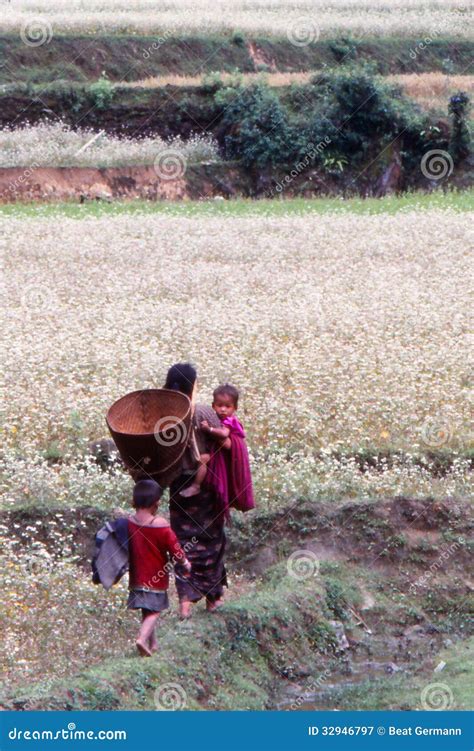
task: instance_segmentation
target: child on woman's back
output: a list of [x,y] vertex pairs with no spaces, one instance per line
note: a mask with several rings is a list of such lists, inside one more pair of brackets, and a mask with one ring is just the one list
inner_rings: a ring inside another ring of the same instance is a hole
[[222,428],[215,428],[210,426],[206,420],[201,423],[201,428],[218,439],[216,450],[210,455],[201,455],[201,465],[196,475],[193,494],[198,493],[202,482],[206,479],[206,483],[215,490],[228,516],[230,505],[245,512],[255,507],[248,453],[243,426],[235,415],[238,407],[239,392],[232,384],[224,384],[214,390],[212,407],[221,421]]
[[176,562],[189,574],[191,567],[175,535],[166,519],[156,515],[162,490],[158,483],[150,479],[137,481],[133,491],[133,503],[136,513],[128,518],[129,544],[129,588],[128,609],[142,609],[142,622],[136,643],[137,649],[142,656],[150,656],[157,648],[155,628],[159,613],[169,607],[167,592],[169,584],[169,571],[172,566],[170,560]]
[[[179,493],[184,497],[191,497],[199,494],[202,485],[208,474],[208,465],[211,459],[211,454],[205,454],[199,455],[199,465],[192,484]],[[226,442],[230,434],[230,429],[222,421],[221,416],[217,410],[216,396],[217,388],[214,392],[214,399],[212,406],[221,420],[222,428],[211,427],[206,420],[201,422],[201,429],[210,434],[218,441],[217,445],[218,449],[224,447],[228,448],[230,444]],[[225,404],[226,400],[225,396],[221,398],[217,397],[219,402],[223,404],[222,409],[226,409]]]

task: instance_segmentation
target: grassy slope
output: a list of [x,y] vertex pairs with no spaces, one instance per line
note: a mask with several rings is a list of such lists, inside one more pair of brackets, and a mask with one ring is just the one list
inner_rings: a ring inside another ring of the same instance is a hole
[[473,705],[472,698],[473,675],[471,666],[474,658],[474,637],[463,642],[459,642],[434,654],[432,662],[432,670],[443,661],[446,665],[442,672],[420,675],[398,675],[388,678],[382,678],[375,683],[371,680],[349,687],[343,687],[330,692],[326,697],[342,710],[353,710],[355,706],[359,710],[374,710],[397,709],[407,710],[422,709],[421,700],[421,692],[429,684],[441,683],[448,686],[452,693],[453,703],[448,708],[452,710],[471,710]]
[[407,193],[401,196],[389,196],[385,198],[353,198],[345,200],[341,198],[317,198],[311,199],[297,198],[278,201],[273,199],[254,201],[247,199],[240,199],[229,201],[206,201],[172,202],[128,201],[109,203],[92,202],[83,204],[75,203],[37,204],[12,203],[0,206],[0,216],[10,216],[30,218],[41,217],[65,216],[76,219],[99,216],[115,216],[120,214],[161,213],[189,216],[215,215],[230,216],[250,215],[281,216],[312,213],[321,214],[331,211],[343,213],[348,212],[359,214],[394,214],[400,211],[415,211],[437,209],[450,209],[456,211],[472,211],[474,207],[474,189],[460,192]]
[[[23,709],[153,709],[156,689],[168,683],[179,684],[186,693],[188,709],[266,709],[281,704],[282,695],[291,697],[287,703],[306,693],[323,673],[323,684],[318,683],[318,705],[344,709],[420,708],[420,690],[434,681],[447,683],[452,690],[456,709],[469,709],[469,674],[465,671],[472,642],[458,640],[467,636],[468,602],[464,577],[468,559],[467,538],[469,534],[468,504],[457,502],[440,504],[399,499],[381,504],[345,504],[337,508],[301,501],[295,509],[282,508],[273,515],[258,513],[250,519],[237,516],[231,534],[230,568],[245,571],[247,580],[231,586],[231,598],[217,616],[209,617],[200,605],[190,622],[180,623],[173,611],[165,616],[159,630],[160,652],[148,661],[135,658],[131,625],[117,612],[117,626],[113,640],[105,638],[104,657],[77,674],[55,680],[53,664],[47,667],[52,672],[39,682],[15,683],[0,696],[1,707]],[[297,549],[314,550],[322,558],[318,574],[298,582],[287,574],[287,557]],[[363,668],[359,678],[347,678],[348,654],[339,651],[331,620],[342,621],[352,646],[349,663]],[[461,534],[467,541],[433,573],[432,564],[437,561],[449,533],[451,541]],[[424,534],[409,541],[407,531],[413,528],[413,518],[419,526],[440,532],[440,540],[429,543]],[[80,645],[71,633],[67,641],[68,654],[77,650],[84,664],[83,641],[88,639],[87,621],[83,621]],[[389,677],[384,670],[373,673],[370,664],[395,660],[400,670]],[[349,607],[363,614],[373,633],[369,634],[351,617]],[[410,583],[429,572],[430,586],[410,591]],[[340,561],[312,546],[317,543],[338,554]],[[440,677],[432,672],[442,659],[448,664]],[[269,564],[268,552],[272,551],[276,565]],[[82,619],[98,615],[82,612]]]
[[0,58],[5,62],[0,71],[0,83],[24,82],[35,83],[62,79],[81,81],[94,80],[104,71],[114,81],[128,81],[170,73],[185,75],[195,75],[218,70],[251,72],[257,69],[248,49],[248,42],[256,43],[262,58],[281,71],[292,71],[316,69],[350,60],[373,60],[383,74],[429,71],[441,71],[445,73],[462,73],[469,63],[471,43],[467,40],[435,39],[423,49],[423,54],[410,54],[420,43],[421,39],[383,38],[321,40],[303,47],[294,46],[285,38],[203,35],[169,38],[160,43],[158,36],[122,35],[55,35],[49,44],[35,47],[26,47],[18,36],[5,34],[0,37]]
[[[190,622],[180,623],[174,615],[160,627],[160,654],[146,662],[136,659],[132,643],[123,658],[106,661],[71,680],[47,686],[43,697],[41,686],[16,691],[11,702],[20,708],[23,702],[33,699],[35,706],[47,708],[116,709],[154,709],[154,690],[168,682],[179,683],[187,694],[187,709],[205,708],[236,709],[264,709],[271,693],[271,674],[269,664],[279,647],[279,640],[286,637],[287,653],[314,660],[307,640],[300,637],[298,626],[302,612],[319,623],[326,623],[318,613],[318,599],[310,594],[309,586],[301,587],[298,594],[292,595],[293,581],[282,580],[262,586],[257,599],[251,594],[227,605],[224,614],[211,618],[202,610]],[[278,638],[269,640],[264,655],[259,648],[258,633],[270,631]],[[321,640],[328,643],[331,639],[330,627],[321,629]]]
[[390,196],[381,199],[373,198],[366,199],[358,198],[348,199],[330,198],[270,200],[262,200],[238,199],[230,201],[160,202],[139,201],[106,203],[98,202],[84,203],[30,204],[14,203],[0,206],[0,217],[16,216],[26,218],[64,216],[79,219],[87,217],[143,213],[171,213],[179,216],[220,215],[226,216],[251,215],[276,216],[296,214],[339,212],[350,212],[362,214],[396,213],[400,211],[450,209],[463,212],[473,211],[474,207],[474,190],[459,192],[407,193],[401,196]]
[[[227,604],[217,616],[211,617],[202,609],[196,612],[191,622],[180,623],[175,616],[168,617],[159,629],[160,652],[149,660],[136,659],[131,640],[122,657],[110,658],[64,680],[23,685],[0,697],[1,707],[21,709],[154,709],[157,689],[169,683],[178,684],[186,694],[186,709],[243,709],[260,710],[276,707],[282,689],[292,686],[294,690],[288,706],[322,675],[328,676],[317,700],[329,708],[348,709],[420,709],[420,692],[427,684],[441,681],[448,684],[454,695],[456,709],[472,708],[469,688],[473,679],[469,667],[474,640],[453,642],[448,649],[432,651],[422,670],[419,659],[411,666],[390,677],[371,675],[369,680],[341,682],[346,658],[340,653],[330,621],[337,615],[329,607],[336,608],[333,601],[328,599],[328,588],[338,582],[345,584],[345,603],[355,604],[348,594],[348,579],[355,593],[358,584],[367,582],[365,570],[353,566],[350,578],[345,571],[322,568],[320,578],[297,582],[286,575],[285,567],[280,566],[268,571],[265,582],[259,582],[240,598]],[[395,598],[385,597],[382,607],[388,623],[401,624],[400,605]],[[431,672],[443,660],[447,666],[441,677]],[[409,622],[408,606],[404,614]]]
[[[342,567],[322,566],[320,578],[297,582],[286,574],[286,567],[280,565],[268,571],[264,581],[258,582],[239,598],[227,604],[217,616],[209,617],[203,609],[198,610],[190,622],[180,623],[173,614],[159,628],[160,651],[155,657],[144,661],[136,658],[131,640],[122,657],[107,659],[80,673],[63,680],[25,685],[0,698],[2,707],[22,709],[154,709],[156,690],[169,683],[179,684],[185,692],[187,709],[244,709],[259,710],[275,707],[282,688],[293,686],[293,700],[323,674],[327,676],[318,700],[330,708],[347,709],[420,709],[420,692],[427,684],[440,681],[448,684],[454,695],[456,709],[469,709],[472,705],[469,688],[472,677],[468,667],[474,641],[454,642],[448,649],[432,651],[422,671],[419,658],[413,665],[390,677],[371,676],[366,680],[337,684],[344,673],[345,658],[337,649],[337,644],[330,620],[338,615],[340,606],[328,592],[333,592],[336,585],[345,590],[343,604],[357,605],[357,588],[361,581],[367,584],[367,571],[353,565],[350,577]],[[378,602],[387,621],[399,625],[404,617],[410,622],[408,605],[402,612],[399,598],[390,595]],[[431,672],[443,659],[448,664],[441,678]]]

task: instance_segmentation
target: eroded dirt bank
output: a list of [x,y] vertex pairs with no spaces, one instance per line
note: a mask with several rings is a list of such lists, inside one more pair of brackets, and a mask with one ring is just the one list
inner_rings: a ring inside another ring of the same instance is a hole
[[[247,170],[228,163],[203,163],[195,165],[188,165],[184,174],[172,179],[162,179],[152,166],[138,166],[101,168],[83,167],[38,167],[34,165],[28,167],[0,168],[0,204],[13,202],[102,201],[143,199],[154,201],[163,200],[176,201],[220,198],[227,199],[243,197],[262,198],[337,196],[380,196],[403,191],[406,187],[400,174],[394,175],[391,163],[381,170],[377,164],[355,182],[352,175],[334,176],[323,175],[316,170],[308,170],[291,178],[291,169],[282,168],[269,174],[250,174]],[[468,189],[472,184],[471,171],[452,174],[443,184],[443,189]],[[422,177],[412,188],[431,190],[440,186]]]
[[227,198],[236,195],[247,195],[251,189],[248,176],[242,171],[219,165],[208,165],[202,164],[198,166],[189,166],[184,175],[171,179],[161,179],[152,166],[143,166],[108,168],[68,167],[24,167],[0,169],[0,202],[23,201],[107,200],[118,199],[179,200],[210,198],[220,195]]

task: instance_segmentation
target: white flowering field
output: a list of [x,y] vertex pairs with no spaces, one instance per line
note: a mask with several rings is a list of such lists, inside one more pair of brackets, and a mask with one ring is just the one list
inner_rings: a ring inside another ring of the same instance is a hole
[[89,130],[80,128],[73,130],[67,124],[60,122],[50,123],[45,122],[32,126],[28,125],[17,128],[5,128],[0,130],[0,168],[19,166],[67,166],[100,167],[133,166],[143,164],[153,164],[159,154],[168,149],[178,152],[187,163],[206,161],[217,161],[219,157],[217,144],[208,136],[195,136],[185,141],[179,138],[166,141],[158,137],[148,137],[137,139],[124,137],[120,138],[103,132],[95,133]]
[[[407,210],[393,214],[363,215],[336,212],[291,214],[280,207],[278,213],[160,212],[84,214],[81,220],[56,213],[11,215],[0,222],[6,246],[7,358],[8,397],[5,422],[3,506],[90,504],[109,507],[125,500],[131,484],[126,474],[105,475],[87,456],[87,442],[107,435],[104,418],[107,407],[122,394],[141,387],[160,387],[171,362],[190,359],[199,369],[201,400],[209,400],[213,388],[221,381],[233,381],[242,392],[240,416],[247,429],[260,507],[282,503],[293,497],[352,497],[404,493],[442,496],[468,493],[467,455],[472,447],[471,407],[473,372],[469,362],[472,285],[469,255],[473,237],[467,213],[449,209]],[[430,452],[443,452],[451,458],[448,472],[434,477],[430,470]],[[360,472],[356,457],[362,453],[381,455],[383,463],[374,471]]]
[[230,4],[225,0],[182,0],[178,3],[152,0],[136,0],[132,3],[121,0],[89,0],[86,10],[82,2],[66,0],[18,0],[6,9],[1,24],[2,29],[14,31],[43,17],[55,31],[82,32],[136,32],[144,34],[167,31],[179,33],[208,33],[238,30],[250,33],[272,34],[284,36],[289,32],[303,29],[315,39],[350,33],[359,36],[413,36],[430,33],[462,37],[469,36],[468,20],[469,14],[468,3],[461,3],[456,0],[390,0],[389,9],[385,0],[317,0],[235,0]]
[[[5,678],[4,691],[24,692],[23,708],[32,708],[47,694],[56,695],[55,681],[130,653],[136,617],[124,609],[126,581],[109,593],[94,586],[78,558],[78,534],[90,538],[97,512],[128,504],[132,482],[120,468],[106,472],[87,454],[89,441],[107,436],[104,415],[111,402],[131,389],[161,386],[169,364],[188,358],[198,366],[201,399],[208,401],[215,384],[228,379],[241,389],[240,416],[248,431],[259,514],[287,509],[301,497],[336,505],[342,499],[381,499],[400,494],[421,498],[466,498],[472,490],[468,461],[472,446],[471,403],[473,372],[469,364],[472,281],[468,259],[473,240],[467,195],[448,198],[438,194],[430,200],[407,196],[380,202],[213,202],[170,207],[151,204],[30,207],[6,206],[0,219],[4,248],[7,347],[4,354],[7,386],[0,509],[0,586],[7,596],[0,610],[0,660]],[[233,571],[230,600],[258,596],[254,584]],[[172,610],[160,628],[160,639],[172,641],[178,626]],[[246,517],[229,531],[233,539],[253,521]],[[433,469],[439,455],[448,458],[442,473]],[[117,673],[103,665],[104,686]],[[378,461],[360,471],[362,457]],[[229,707],[238,706],[230,688]]]

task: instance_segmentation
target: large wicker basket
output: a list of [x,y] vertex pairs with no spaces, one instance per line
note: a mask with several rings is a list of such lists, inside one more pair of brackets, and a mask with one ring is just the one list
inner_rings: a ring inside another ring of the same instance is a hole
[[130,393],[116,401],[108,410],[106,418],[107,424],[124,464],[134,479],[152,477],[164,487],[171,481],[179,469],[179,465],[189,440],[192,413],[191,402],[187,396],[179,392],[165,389],[149,389]]

